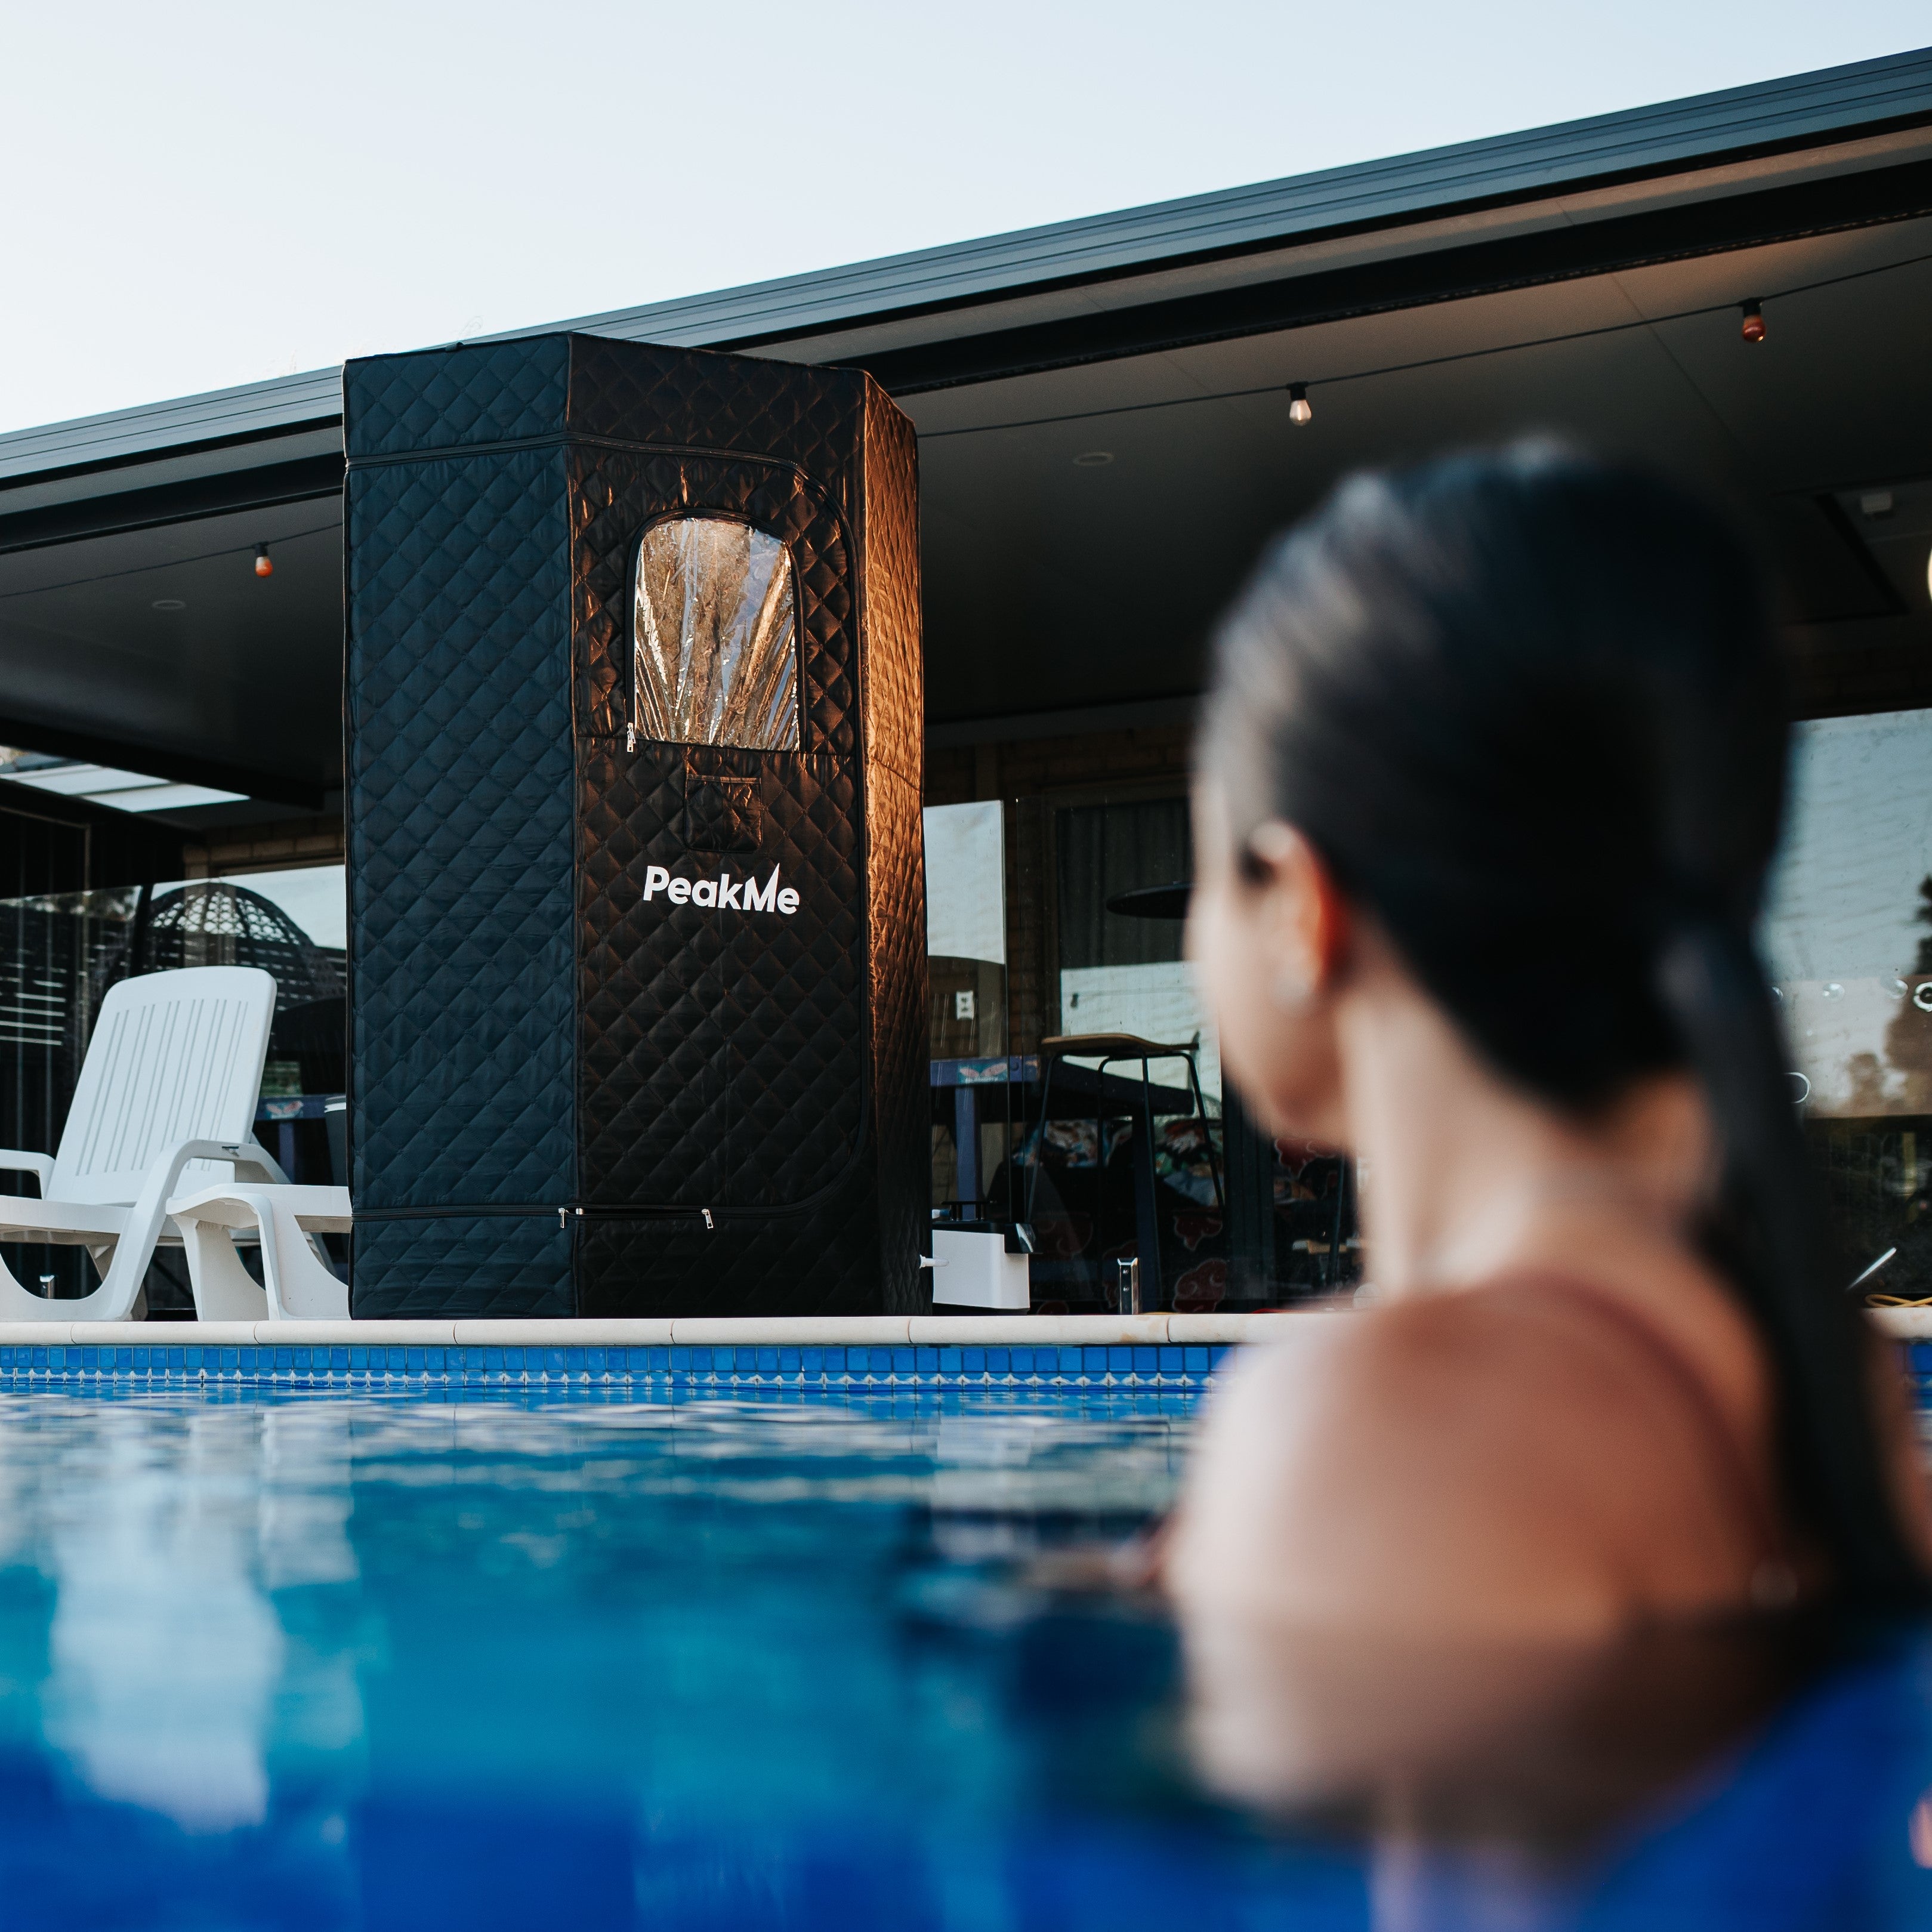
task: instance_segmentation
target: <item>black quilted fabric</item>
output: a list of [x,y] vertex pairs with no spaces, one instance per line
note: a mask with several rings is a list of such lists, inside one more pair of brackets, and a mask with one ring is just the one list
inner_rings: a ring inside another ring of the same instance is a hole
[[[738,1315],[863,1314],[881,1312],[880,1195],[873,1174],[860,1169],[814,1210],[743,1218],[714,1214],[716,1227],[708,1230],[697,1215],[647,1218],[585,1215],[579,1233],[580,1304],[586,1316],[636,1317],[720,1312]],[[704,1283],[702,1304],[694,1304],[692,1283]]]
[[[866,416],[862,694],[868,784],[870,973],[876,1132],[879,1142],[880,1250],[890,1258],[916,1253],[924,1241],[930,1191],[926,906],[922,836],[923,694],[916,437],[910,423],[877,388],[868,386]],[[930,1305],[929,1280],[913,1262],[911,1274],[887,1269],[885,1303],[890,1312],[918,1312]]]
[[568,338],[555,336],[471,349],[457,347],[351,362],[345,366],[345,447],[350,461],[469,445],[485,445],[555,434],[563,422],[569,380]]
[[582,436],[646,442],[662,448],[727,453],[785,465],[832,494],[838,508],[850,517],[862,486],[858,464],[868,394],[892,407],[867,378],[853,372],[692,351],[648,348],[598,338],[573,338],[569,412],[572,426]]
[[[864,728],[868,758],[920,789],[922,788],[924,724],[916,439],[911,424],[877,388],[869,388],[866,414],[864,590],[866,631]],[[916,916],[923,947],[924,901],[922,878],[916,883]],[[902,915],[910,919],[916,909],[910,899],[902,902]]]
[[[926,1293],[916,1260],[928,1185],[915,443],[908,424],[862,375],[576,338],[555,338],[353,364],[348,372],[352,994],[358,1059],[352,1108],[359,1203],[379,1210],[355,1244],[358,1312],[800,1312],[917,1308]],[[801,750],[788,753],[625,742],[631,715],[628,578],[641,528],[666,512],[711,509],[743,517],[790,545],[800,592]],[[651,869],[722,890],[730,909],[644,896]],[[775,879],[799,896],[790,915],[737,902],[748,879],[767,893]],[[421,1212],[487,1205],[519,1211],[488,1216]]]
[[529,450],[351,470],[348,494],[348,824],[356,1201],[364,1208],[565,1202],[571,1198],[574,1138],[572,917],[574,827],[569,708],[567,539],[561,452]]
[[698,764],[688,748],[684,761],[684,805],[677,835],[687,852],[724,856],[758,853],[764,836],[765,816],[760,773],[727,773],[707,770]]
[[361,1318],[566,1317],[575,1312],[571,1262],[572,1237],[553,1212],[546,1216],[446,1216],[357,1219],[352,1242],[352,1312]]
[[[758,854],[700,865],[679,838],[684,764],[682,747],[646,746],[631,754],[619,740],[586,742],[582,767],[581,1129],[583,1200],[601,1205],[746,1207],[794,1204],[820,1192],[858,1153],[864,1109],[863,911],[855,789],[843,762],[822,754],[740,754],[760,760],[764,838]],[[772,873],[801,895],[795,914],[734,914],[643,896],[647,866],[695,878],[704,873],[769,883]]]

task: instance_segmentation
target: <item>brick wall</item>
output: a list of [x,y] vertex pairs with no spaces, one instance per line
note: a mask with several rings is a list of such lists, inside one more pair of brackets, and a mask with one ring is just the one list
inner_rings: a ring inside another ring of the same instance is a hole
[[1792,641],[1790,657],[1795,712],[1799,718],[1838,716],[1932,706],[1932,640],[1922,621],[1906,617],[1837,628],[1833,634],[1797,634]]
[[211,833],[203,842],[189,843],[184,849],[184,875],[190,878],[218,878],[226,874],[345,862],[344,823],[338,814],[248,825]]

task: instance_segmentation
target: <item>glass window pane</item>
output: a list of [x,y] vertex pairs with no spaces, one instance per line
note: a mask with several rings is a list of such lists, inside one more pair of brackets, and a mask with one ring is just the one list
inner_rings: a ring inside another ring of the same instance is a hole
[[1011,1146],[1012,1110],[1018,1091],[1008,1079],[1004,808],[997,800],[927,807],[923,812],[928,965],[928,1041],[933,1101],[931,1136],[932,1201],[936,1204],[958,1202],[981,1210],[998,1192],[998,1180]]
[[796,603],[790,555],[779,538],[722,517],[692,516],[666,520],[647,530],[640,545],[634,590],[634,723],[639,737],[663,742],[712,744],[748,748],[796,750],[799,745]]
[[1779,994],[1791,1054],[1793,1098],[1802,1103],[1849,1267],[1884,1261],[1864,1285],[1869,1292],[1916,1298],[1932,1294],[1932,712],[1921,710],[1817,721],[1798,727],[1786,835],[1761,933]]
[[1216,1042],[1182,952],[1184,926],[1180,920],[1144,917],[1109,912],[1107,902],[1126,890],[1186,882],[1192,875],[1189,806],[1180,800],[1113,802],[1062,808],[1058,814],[1060,1034],[1128,1032],[1165,1043],[1196,1043],[1198,1075],[1211,1108],[1218,1108],[1221,1084]]
[[1932,986],[1918,994],[1932,968],[1932,712],[1919,711],[1826,720],[1799,726],[1796,738],[1790,823],[1763,922],[1765,947],[1782,998],[1802,1096],[1811,1118],[1922,1115],[1932,1112],[1926,1043],[1932,1040]]

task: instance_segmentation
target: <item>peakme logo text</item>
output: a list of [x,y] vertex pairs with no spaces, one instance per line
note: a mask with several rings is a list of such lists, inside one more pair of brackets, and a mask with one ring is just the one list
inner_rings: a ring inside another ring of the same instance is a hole
[[753,877],[734,881],[728,872],[694,880],[672,876],[666,868],[654,865],[647,868],[642,898],[649,902],[661,890],[674,904],[686,904],[747,911],[774,912],[788,916],[796,912],[800,902],[797,890],[779,886],[780,868],[776,867],[761,886]]

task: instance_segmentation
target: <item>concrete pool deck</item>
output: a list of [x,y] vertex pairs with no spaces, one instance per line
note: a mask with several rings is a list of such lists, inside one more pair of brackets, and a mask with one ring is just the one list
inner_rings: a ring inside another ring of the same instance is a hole
[[250,1346],[568,1348],[581,1348],[718,1346],[797,1348],[1230,1346],[1250,1340],[1330,1310],[1225,1314],[1152,1313],[1136,1316],[978,1316],[719,1318],[274,1321],[249,1322],[0,1322],[0,1346],[229,1347]]
[[[62,1346],[225,1347],[272,1346],[608,1348],[664,1347],[992,1347],[1231,1346],[1262,1340],[1310,1320],[1349,1312],[1327,1306],[1290,1311],[1217,1313],[1158,1312],[1134,1316],[1020,1315],[717,1318],[714,1318],[202,1322],[0,1322],[0,1348]],[[1882,1331],[1902,1341],[1932,1341],[1932,1308],[1874,1309],[1872,1317]]]

